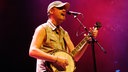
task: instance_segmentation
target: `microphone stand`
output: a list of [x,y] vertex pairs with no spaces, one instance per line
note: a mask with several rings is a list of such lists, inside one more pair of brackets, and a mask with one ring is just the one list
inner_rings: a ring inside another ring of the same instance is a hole
[[79,25],[83,25],[81,26],[85,29],[84,30],[88,32],[90,37],[91,37],[91,42],[92,52],[94,65],[94,72],[97,72],[96,62],[95,51],[95,42],[97,44],[104,53],[106,53],[106,51],[99,43],[92,35],[83,24],[77,16],[78,15],[74,15],[74,18],[81,24]]

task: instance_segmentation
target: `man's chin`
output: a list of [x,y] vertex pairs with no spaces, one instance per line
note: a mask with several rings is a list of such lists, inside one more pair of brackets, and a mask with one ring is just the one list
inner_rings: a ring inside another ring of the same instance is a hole
[[62,23],[65,19],[66,18],[61,18],[60,20]]

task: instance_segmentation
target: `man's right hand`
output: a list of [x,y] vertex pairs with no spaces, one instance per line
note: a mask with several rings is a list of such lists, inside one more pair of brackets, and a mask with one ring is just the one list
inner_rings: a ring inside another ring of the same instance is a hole
[[57,57],[57,61],[54,63],[52,64],[60,71],[65,71],[66,69],[67,64],[68,66],[68,60],[65,58],[61,57]]

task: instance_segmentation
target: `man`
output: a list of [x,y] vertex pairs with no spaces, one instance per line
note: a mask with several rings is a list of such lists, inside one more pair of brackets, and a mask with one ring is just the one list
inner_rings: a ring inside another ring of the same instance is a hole
[[[66,13],[70,6],[71,5],[67,2],[64,3],[60,1],[55,1],[51,3],[50,3],[47,9],[48,17],[48,21],[46,23],[42,24],[36,28],[30,47],[29,54],[30,56],[37,59],[37,67],[36,72],[51,72],[49,71],[53,72],[53,71],[50,67],[48,63],[54,63],[58,66],[62,68],[62,70],[65,70],[68,65],[70,64],[67,59],[68,58],[66,58],[62,56],[56,56],[52,54],[56,51],[54,50],[62,50],[67,52],[70,53],[75,49],[73,44],[68,34],[68,32],[63,29],[60,25],[66,18]],[[83,48],[82,50],[77,53],[73,56],[74,58],[72,59],[77,62],[83,54],[85,52],[86,48]],[[88,45],[89,44],[84,45],[87,47]],[[97,34],[97,31],[94,32]]]

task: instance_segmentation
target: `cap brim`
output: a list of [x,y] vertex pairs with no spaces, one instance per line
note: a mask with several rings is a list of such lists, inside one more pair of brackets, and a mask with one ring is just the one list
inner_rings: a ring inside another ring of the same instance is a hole
[[60,4],[57,6],[54,7],[61,7],[65,6],[65,8],[67,11],[70,7],[70,4],[67,2]]

